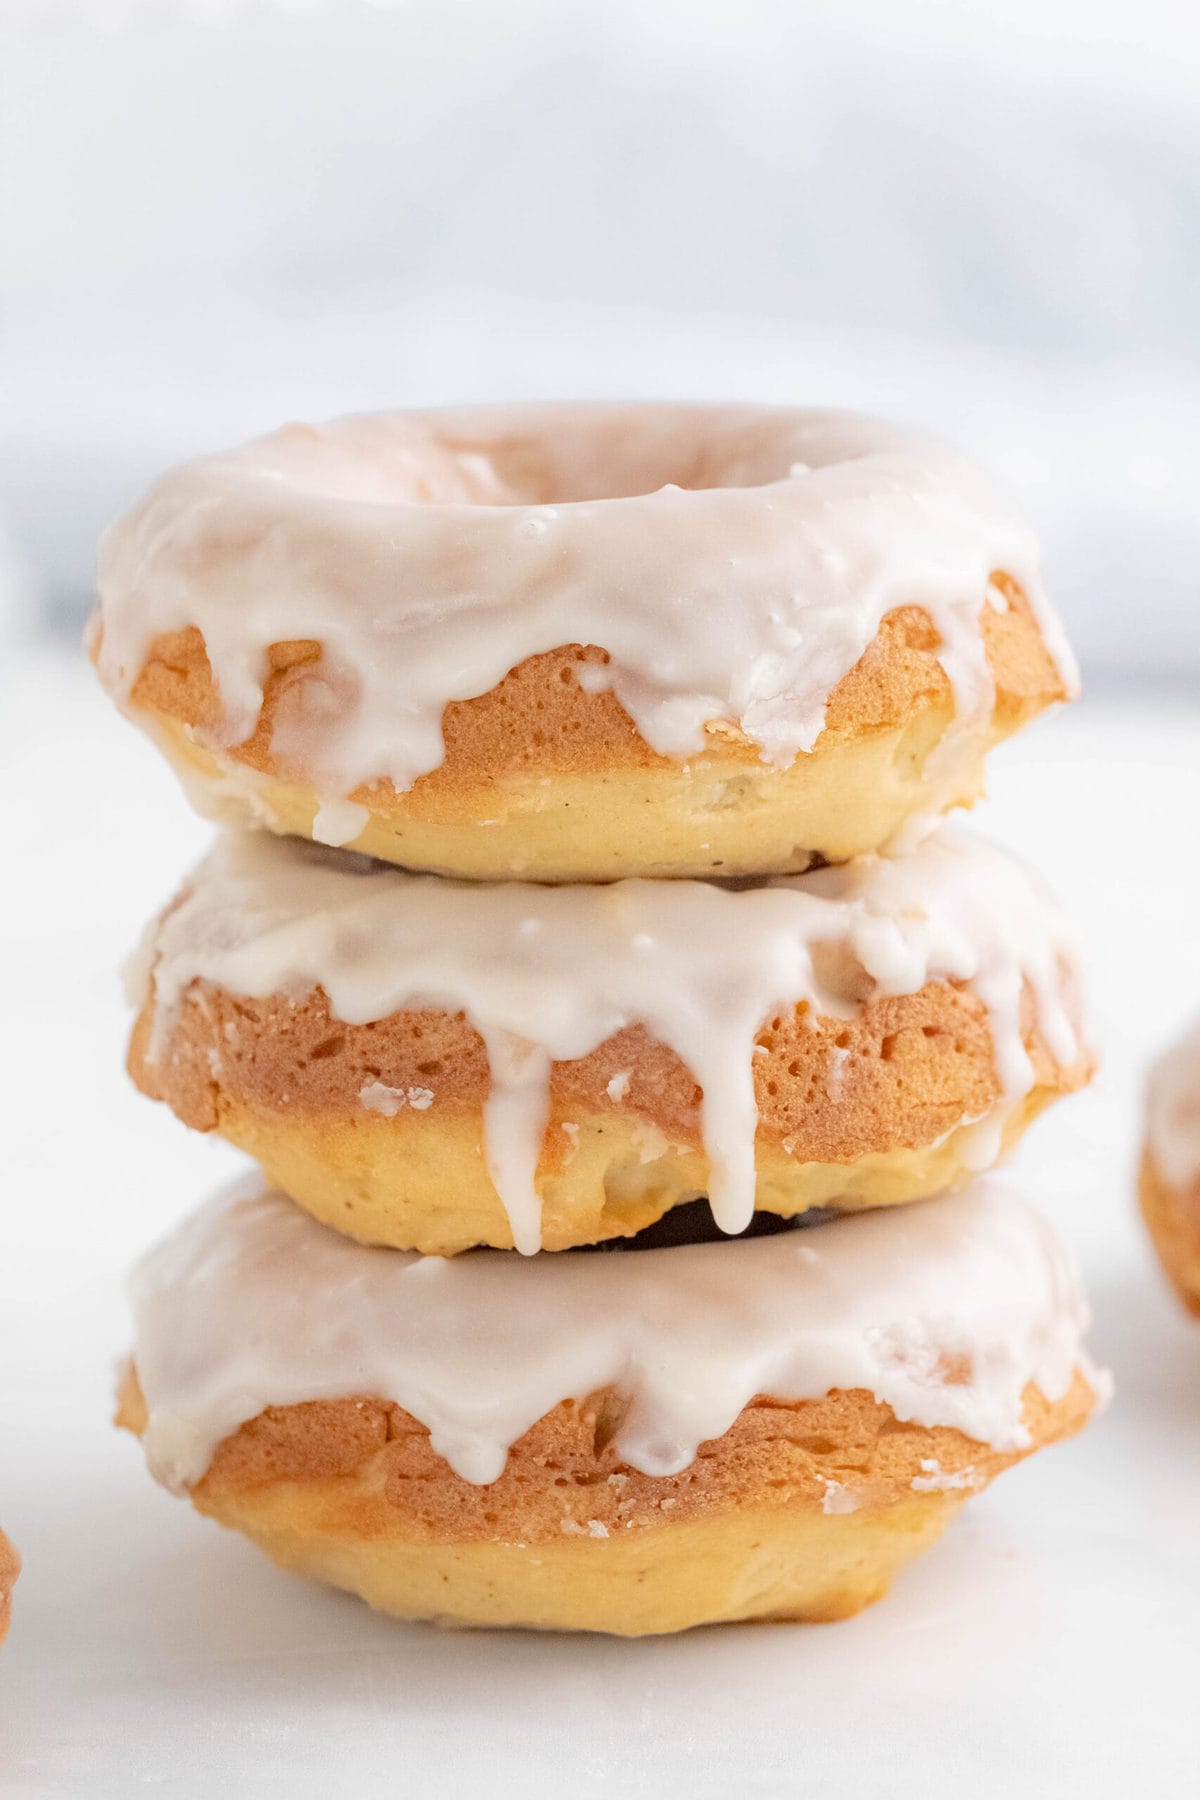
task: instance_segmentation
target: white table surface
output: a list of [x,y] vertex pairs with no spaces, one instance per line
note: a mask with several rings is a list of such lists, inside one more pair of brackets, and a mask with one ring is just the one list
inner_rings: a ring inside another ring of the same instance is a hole
[[994,759],[992,799],[978,821],[1040,863],[1082,924],[1090,957],[1094,1021],[1108,1060],[1096,1088],[1040,1124],[1018,1166],[1075,1244],[1091,1284],[1097,1352],[1116,1369],[1118,1400],[1089,1433],[1001,1478],[874,1610],[837,1626],[726,1628],[642,1643],[405,1627],[284,1573],[153,1485],[134,1441],[109,1427],[113,1362],[126,1342],[120,1275],[130,1259],[239,1162],[134,1094],[121,1072],[125,1018],[114,967],[206,837],[151,751],[62,656],[31,651],[9,660],[0,726],[6,879],[0,887],[4,1012],[0,1074],[7,1151],[0,1243],[0,1520],[25,1557],[9,1641],[0,1655],[0,1792],[9,1800],[62,1795],[508,1795],[867,1796],[1174,1796],[1196,1792],[1196,1705],[1200,1682],[1200,1333],[1176,1312],[1144,1246],[1130,1200],[1140,1078],[1148,1055],[1200,1000],[1200,707],[1176,697],[1092,701],[1036,728]]

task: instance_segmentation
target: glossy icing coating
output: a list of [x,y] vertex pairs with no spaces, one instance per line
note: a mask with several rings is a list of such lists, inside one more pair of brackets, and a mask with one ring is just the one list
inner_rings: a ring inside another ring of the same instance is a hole
[[[763,759],[784,767],[817,742],[830,693],[863,655],[890,610],[918,604],[933,618],[963,728],[989,715],[994,690],[978,622],[983,607],[1007,604],[991,577],[1002,572],[1023,588],[1068,688],[1076,681],[1070,650],[1041,590],[1036,540],[1010,506],[970,461],[942,444],[858,414],[744,406],[578,404],[371,415],[287,428],[228,452],[202,457],[169,473],[103,538],[98,559],[99,675],[125,704],[156,636],[193,625],[201,631],[223,709],[220,725],[197,735],[214,750],[244,743],[258,719],[271,644],[306,639],[321,644],[326,699],[276,727],[274,750],[304,769],[322,798],[316,837],[348,843],[363,825],[361,809],[344,803],[360,784],[386,778],[400,792],[443,760],[443,708],[489,691],[524,658],[576,643],[606,650],[608,663],[586,665],[586,681],[611,687],[652,749],[681,759],[705,749],[705,726],[726,721],[759,746]],[[938,753],[954,761],[954,732]]]
[[[677,1054],[702,1088],[701,1131],[712,1171],[709,1200],[717,1223],[729,1233],[744,1230],[754,1209],[756,1108],[752,1067],[755,1037],[775,1008],[806,1003],[818,1014],[851,1017],[866,994],[915,994],[930,980],[964,981],[987,1005],[1002,1102],[980,1126],[973,1166],[994,1161],[1008,1116],[1035,1081],[1022,1027],[1022,997],[1031,992],[1041,1033],[1064,1068],[1083,1054],[1073,1017],[1073,934],[1021,863],[966,833],[944,829],[901,857],[864,857],[848,865],[756,883],[630,880],[595,886],[483,885],[414,875],[309,844],[252,832],[224,836],[145,939],[130,981],[136,1006],[153,1003],[150,1059],[161,1054],[182,996],[194,981],[257,999],[323,989],[335,1017],[356,1025],[421,1005],[465,1014],[487,1046],[492,1085],[484,1120],[489,1173],[510,1218],[516,1247],[530,1253],[541,1243],[534,1178],[549,1110],[550,1064],[581,1057],[630,1024],[640,1024]],[[370,1093],[363,1105],[385,1111],[390,1096]]]
[[433,1448],[466,1480],[486,1485],[502,1473],[511,1444],[562,1400],[612,1388],[628,1403],[615,1442],[624,1461],[650,1475],[673,1475],[693,1461],[700,1443],[720,1437],[755,1394],[796,1401],[840,1390],[867,1389],[902,1421],[951,1426],[996,1449],[1026,1444],[1021,1398],[1030,1382],[1053,1402],[1087,1364],[1081,1343],[1088,1315],[1071,1258],[1048,1226],[1020,1197],[989,1176],[956,1196],[747,1240],[659,1250],[575,1251],[531,1261],[506,1252],[479,1251],[447,1260],[361,1246],[320,1225],[279,1195],[254,1188],[216,1198],[147,1255],[132,1277],[135,1369],[149,1410],[144,1443],[155,1475],[177,1489],[201,1478],[218,1443],[268,1406],[369,1395],[398,1404],[429,1428]]

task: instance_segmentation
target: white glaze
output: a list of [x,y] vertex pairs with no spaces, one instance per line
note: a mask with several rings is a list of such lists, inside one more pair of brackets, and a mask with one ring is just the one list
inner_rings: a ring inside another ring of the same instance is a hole
[[822,1500],[822,1511],[827,1515],[839,1515],[851,1513],[860,1509],[861,1501],[857,1493],[846,1485],[827,1478],[823,1478],[825,1491]]
[[1147,1100],[1148,1147],[1166,1184],[1184,1190],[1200,1179],[1200,1018],[1190,1030],[1156,1061],[1148,1083]]
[[429,1428],[434,1449],[466,1480],[486,1485],[501,1475],[512,1443],[561,1401],[614,1387],[630,1402],[615,1445],[628,1464],[655,1477],[678,1473],[694,1459],[699,1443],[720,1437],[755,1394],[793,1401],[851,1389],[868,1389],[902,1421],[954,1428],[999,1450],[1023,1447],[1022,1393],[1031,1382],[1052,1402],[1064,1395],[1077,1368],[1089,1369],[1081,1344],[1088,1317],[1075,1269],[1056,1235],[1018,1195],[990,1177],[957,1196],[755,1239],[657,1251],[566,1252],[531,1263],[510,1253],[481,1251],[446,1260],[360,1246],[317,1223],[277,1193],[224,1196],[203,1208],[141,1262],[131,1283],[136,1319],[134,1361],[149,1412],[144,1442],[154,1474],[176,1488],[200,1479],[220,1441],[267,1406],[368,1395],[398,1404]]
[[350,842],[362,819],[338,804],[361,783],[385,777],[400,791],[441,762],[444,706],[489,691],[523,658],[575,643],[603,647],[611,662],[580,672],[588,687],[612,687],[653,749],[683,758],[705,748],[705,724],[736,723],[771,762],[785,766],[817,740],[830,693],[864,653],[889,610],[915,602],[932,615],[963,723],[986,716],[994,694],[978,623],[984,604],[1005,604],[989,577],[1002,570],[1021,583],[1068,687],[1076,682],[1070,651],[1041,590],[1035,538],[983,475],[951,448],[857,414],[792,409],[645,404],[523,407],[348,417],[320,427],[296,426],[171,471],[101,540],[98,576],[101,680],[124,704],[156,634],[192,625],[201,629],[225,716],[204,743],[226,749],[251,735],[260,709],[268,646],[308,638],[322,644],[329,693],[276,725],[275,750],[297,762],[319,791],[324,841]]
[[366,1082],[359,1092],[360,1103],[368,1110],[377,1112],[388,1118],[392,1118],[407,1105],[417,1111],[427,1110],[432,1104],[434,1096],[432,1089],[421,1086],[410,1086],[406,1089],[393,1087],[378,1080]]
[[920,1463],[921,1473],[911,1479],[910,1486],[913,1491],[931,1493],[958,1490],[976,1491],[985,1484],[985,1479],[971,1465],[956,1471],[943,1471],[937,1458],[921,1458]]
[[1046,1041],[1060,1064],[1070,1067],[1081,1054],[1063,976],[1074,961],[1073,937],[1051,902],[1020,863],[968,834],[946,828],[902,858],[865,857],[847,865],[751,885],[633,880],[598,886],[481,885],[420,876],[265,833],[228,834],[190,877],[181,900],[150,929],[134,968],[133,1003],[155,1002],[149,1055],[160,1056],[182,995],[196,980],[256,999],[323,989],[337,1018],[359,1024],[419,1005],[464,1011],[486,1044],[493,1081],[484,1116],[488,1167],[522,1251],[540,1247],[540,1219],[534,1179],[548,1113],[550,1064],[585,1056],[615,1033],[636,1022],[677,1053],[702,1087],[701,1128],[711,1168],[712,1215],[726,1232],[742,1231],[752,1216],[755,1187],[754,1039],[774,1010],[807,1001],[817,1013],[851,1017],[864,993],[913,994],[933,979],[966,981],[987,1005],[1003,1102],[975,1129],[977,1161],[994,1160],[1005,1119],[1030,1089],[1034,1075],[1021,1030],[1021,992],[1029,984]]

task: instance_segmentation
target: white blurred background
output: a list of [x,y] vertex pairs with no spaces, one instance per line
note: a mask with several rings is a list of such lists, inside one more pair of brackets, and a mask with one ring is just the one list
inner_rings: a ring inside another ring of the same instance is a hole
[[3,306],[0,502],[10,618],[75,624],[88,603],[95,533],[168,461],[300,417],[397,404],[563,394],[747,397],[863,406],[953,435],[1021,494],[1042,530],[1051,584],[1094,677],[1200,678],[1200,24],[1181,0],[1010,0],[1003,8],[933,0],[606,0],[393,0],[6,0],[0,24]]

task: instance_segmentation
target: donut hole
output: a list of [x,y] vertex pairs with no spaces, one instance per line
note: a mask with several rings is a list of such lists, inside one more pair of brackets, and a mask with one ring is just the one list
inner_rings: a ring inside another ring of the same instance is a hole
[[724,407],[661,405],[636,408],[593,406],[538,408],[469,421],[476,429],[458,430],[455,414],[436,424],[438,459],[449,458],[449,479],[481,482],[492,504],[549,505],[643,496],[670,487],[691,491],[764,486],[787,477],[804,458],[796,443],[796,424],[782,415]]
[[340,419],[321,427],[292,425],[255,447],[259,463],[300,492],[353,503],[514,506],[548,506],[644,496],[669,487],[690,491],[761,487],[805,472],[829,457],[817,449],[812,429],[787,411],[733,406],[584,404],[422,414],[382,414]]
[[[673,1206],[655,1222],[630,1237],[608,1239],[556,1253],[568,1256],[626,1253],[647,1250],[661,1250],[727,1242],[729,1237],[715,1224],[707,1197]],[[826,1222],[835,1216],[831,1209],[811,1208],[806,1212],[789,1218],[763,1211],[754,1213],[750,1225],[738,1236],[746,1239],[777,1235],[803,1229]]]

